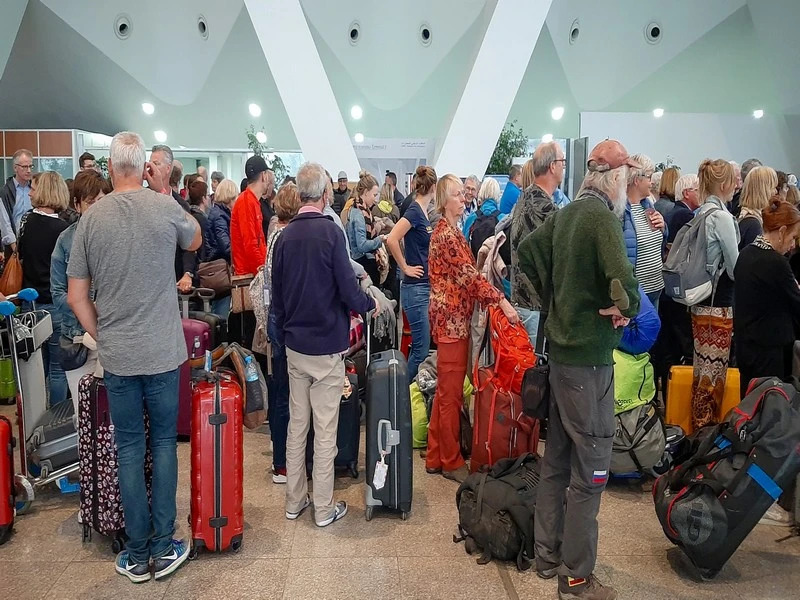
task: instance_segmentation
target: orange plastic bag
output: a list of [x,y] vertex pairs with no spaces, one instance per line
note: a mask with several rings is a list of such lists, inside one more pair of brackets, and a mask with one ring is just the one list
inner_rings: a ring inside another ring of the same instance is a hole
[[10,258],[6,261],[5,267],[0,278],[0,293],[6,296],[18,293],[21,289],[23,276],[22,267],[17,254],[13,253]]

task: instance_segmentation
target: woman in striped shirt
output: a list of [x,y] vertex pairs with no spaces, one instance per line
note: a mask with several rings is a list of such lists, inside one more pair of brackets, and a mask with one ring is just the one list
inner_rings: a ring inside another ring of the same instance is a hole
[[639,153],[631,158],[642,166],[641,169],[630,169],[627,190],[628,203],[623,218],[623,230],[629,258],[634,266],[636,276],[642,288],[654,306],[658,308],[659,299],[664,286],[662,271],[663,265],[662,251],[666,233],[666,225],[662,215],[656,210],[649,196],[651,179],[654,171],[654,162],[648,157]]

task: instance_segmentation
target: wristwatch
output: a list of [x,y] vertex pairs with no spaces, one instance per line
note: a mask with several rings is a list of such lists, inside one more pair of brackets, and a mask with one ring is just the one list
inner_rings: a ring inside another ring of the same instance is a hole
[[184,275],[184,276],[188,276],[193,279],[193,273],[189,272],[185,272]]

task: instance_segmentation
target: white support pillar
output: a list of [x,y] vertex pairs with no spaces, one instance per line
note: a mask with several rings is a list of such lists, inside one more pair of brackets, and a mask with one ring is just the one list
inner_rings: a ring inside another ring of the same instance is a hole
[[452,173],[462,176],[482,174],[487,166],[516,96],[519,87],[547,16],[552,0],[498,0],[460,101],[456,109],[446,135],[434,163],[438,174]]
[[320,163],[332,173],[344,170],[349,174],[358,174],[359,164],[348,132],[320,58],[299,0],[245,0],[245,5],[249,13],[256,33],[305,159]]

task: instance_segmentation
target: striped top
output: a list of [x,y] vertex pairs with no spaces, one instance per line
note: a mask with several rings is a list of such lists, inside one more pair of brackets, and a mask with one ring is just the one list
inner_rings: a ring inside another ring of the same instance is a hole
[[635,268],[635,274],[645,293],[652,293],[664,289],[664,283],[662,271],[663,266],[662,253],[663,231],[652,229],[647,215],[641,204],[631,202],[631,214],[635,225],[637,244],[637,262]]

